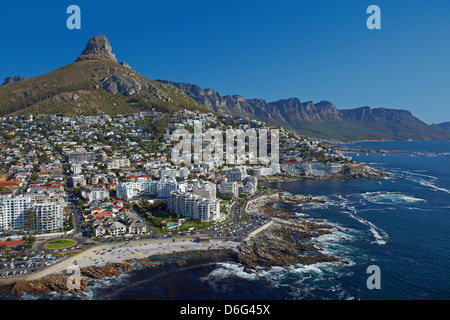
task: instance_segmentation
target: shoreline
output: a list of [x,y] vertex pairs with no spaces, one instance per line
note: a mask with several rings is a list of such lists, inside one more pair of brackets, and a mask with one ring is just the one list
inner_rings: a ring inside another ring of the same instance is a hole
[[75,260],[80,268],[103,266],[116,263],[125,263],[130,260],[143,259],[156,255],[199,250],[224,249],[230,249],[235,250],[240,243],[233,240],[213,239],[209,242],[196,242],[194,238],[185,237],[174,239],[147,239],[130,241],[121,243],[105,244],[93,247],[69,257],[64,260],[41,271],[23,276],[19,276],[0,279],[0,286],[9,285],[21,281],[31,281],[38,280],[52,274],[65,272],[69,266],[73,265]]
[[300,181],[323,180],[352,180],[359,179],[380,180],[389,177],[393,177],[393,175],[382,171],[377,170],[371,167],[361,163],[356,163],[354,164],[344,164],[341,172],[333,174],[324,174],[319,176],[313,175],[280,176],[265,176],[257,178],[261,182],[293,181]]
[[[177,257],[180,263],[190,257],[199,258],[219,252],[242,264],[246,272],[254,272],[261,268],[269,268],[273,266],[279,266],[284,267],[294,263],[314,264],[320,262],[341,260],[331,256],[325,255],[309,241],[316,237],[331,232],[332,227],[325,224],[305,221],[297,219],[291,219],[292,215],[287,212],[281,212],[270,207],[277,203],[293,204],[319,200],[302,196],[289,196],[283,195],[275,189],[273,193],[251,199],[247,204],[244,210],[249,213],[257,213],[270,218],[269,222],[252,231],[244,239],[236,240],[210,238],[209,242],[200,242],[194,237],[166,238],[162,239],[145,239],[116,243],[104,244],[89,248],[41,271],[24,276],[0,279],[0,290],[8,294],[19,295],[30,292],[36,294],[46,294],[50,289],[64,295],[70,293],[65,282],[68,278],[67,269],[77,261],[77,265],[81,270],[82,282],[86,288],[86,282],[90,279],[101,279],[105,277],[118,275],[127,270],[133,269],[136,262],[148,268],[158,266],[154,259],[159,257],[163,260],[168,259],[172,256]],[[305,252],[309,252],[308,256],[304,256]]]

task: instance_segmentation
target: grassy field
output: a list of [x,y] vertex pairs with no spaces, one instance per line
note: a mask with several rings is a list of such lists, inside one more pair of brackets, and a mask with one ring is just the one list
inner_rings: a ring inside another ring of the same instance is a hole
[[44,246],[46,250],[47,249],[60,249],[72,246],[76,244],[77,243],[75,240],[67,239],[58,239],[60,240],[55,240],[48,243]]

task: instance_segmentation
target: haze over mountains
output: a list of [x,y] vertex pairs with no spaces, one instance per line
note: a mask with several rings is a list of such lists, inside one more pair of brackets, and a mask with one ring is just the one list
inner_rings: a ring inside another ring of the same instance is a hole
[[151,80],[140,75],[125,62],[118,63],[107,37],[97,36],[89,40],[86,47],[75,61],[58,69],[37,77],[27,79],[19,76],[8,77],[0,88],[0,116],[32,114],[93,115],[106,113],[111,115],[133,113],[143,110],[155,109],[170,112],[181,108],[237,116],[244,116],[266,122],[270,124],[296,130],[303,134],[316,137],[336,139],[344,141],[369,140],[450,140],[450,132],[447,126],[429,125],[414,117],[409,111],[392,109],[363,107],[354,109],[339,110],[331,102],[323,101],[316,103],[311,101],[301,102],[297,97],[270,102],[260,99],[247,99],[239,95],[223,96],[213,89],[203,89],[196,85],[163,80]]

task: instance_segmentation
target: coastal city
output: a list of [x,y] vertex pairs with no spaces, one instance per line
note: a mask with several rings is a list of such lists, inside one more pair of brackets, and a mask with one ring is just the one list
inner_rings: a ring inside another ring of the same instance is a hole
[[[167,317],[177,319],[183,316],[289,316],[300,313],[307,301],[445,300],[450,298],[449,247],[450,144],[449,71],[450,1],[420,2],[381,1],[377,3],[325,1],[239,1],[145,1],[121,3],[79,0],[70,4],[3,0],[0,10],[3,27],[0,79],[0,298],[9,310],[16,301],[21,306],[33,300],[30,315],[57,309],[36,308],[34,301],[63,301],[101,301],[96,310],[103,318],[107,312],[117,313],[120,301],[144,301],[142,314],[162,310]],[[339,313],[334,304],[327,310],[334,318]]]
[[351,158],[318,140],[312,140],[280,128],[279,167],[274,175],[270,167],[257,164],[229,165],[225,163],[207,162],[177,165],[170,159],[174,143],[170,138],[173,131],[182,128],[192,132],[195,123],[200,122],[206,130],[210,128],[224,132],[228,129],[243,130],[273,128],[260,121],[182,110],[169,114],[154,111],[123,115],[78,116],[32,115],[1,118],[0,187],[1,277],[6,278],[30,274],[57,263],[70,254],[101,243],[135,240],[190,237],[206,242],[213,238],[239,241],[269,222],[269,218],[247,208],[250,200],[269,194],[270,190],[257,183],[265,180],[338,175],[344,164],[353,162]]

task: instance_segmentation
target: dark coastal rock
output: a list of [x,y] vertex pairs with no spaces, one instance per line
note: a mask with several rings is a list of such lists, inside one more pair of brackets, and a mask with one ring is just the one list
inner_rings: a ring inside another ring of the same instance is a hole
[[388,177],[392,177],[392,175],[383,172],[363,164],[355,163],[357,164],[346,164],[342,166],[342,170],[340,174],[341,175],[345,178],[353,178],[374,179],[382,179]]
[[82,294],[86,291],[87,285],[87,279],[102,279],[106,277],[111,277],[116,276],[125,271],[133,269],[133,265],[126,263],[113,263],[102,266],[90,266],[81,269],[81,290],[70,290],[67,285],[67,280],[68,276],[65,272],[48,275],[39,279],[28,281],[20,280],[8,286],[4,286],[2,289],[12,294],[20,296],[24,294],[41,295],[46,295],[55,292],[62,295],[65,295],[69,293]]
[[300,195],[286,195],[280,194],[279,197],[280,202],[285,203],[283,204],[294,205],[304,203],[314,202],[317,203],[326,203],[326,201],[325,200],[312,198],[308,196]]
[[205,258],[209,260],[214,259],[218,260],[230,258],[235,258],[236,254],[236,251],[232,249],[225,249],[219,248],[217,249],[204,249],[184,251],[161,254],[151,256],[146,259],[139,260],[140,263],[150,263],[150,267],[161,266],[167,266],[172,264],[179,265],[183,265],[195,261],[201,260]]
[[244,265],[247,270],[254,270],[258,268],[269,268],[275,266],[286,266],[299,263],[306,264],[312,264],[320,262],[331,262],[338,261],[338,258],[326,255],[320,252],[313,244],[309,242],[310,239],[331,232],[323,229],[329,226],[303,221],[299,223],[277,223],[261,232],[256,236],[242,242],[239,248],[239,252],[237,256],[238,261]]
[[86,291],[86,280],[82,279],[81,282],[81,290],[69,290],[66,283],[68,275],[63,273],[56,274],[52,274],[36,280],[28,281],[18,281],[13,284],[9,287],[9,292],[15,295],[20,296],[24,294],[41,295],[46,295],[52,292],[56,292],[59,294],[68,294],[69,292],[77,294],[81,293],[82,291]]
[[97,279],[101,279],[105,277],[111,277],[116,276],[120,274],[124,271],[130,270],[134,268],[131,264],[125,263],[114,263],[101,266],[89,266],[81,269],[81,275],[87,277]]

